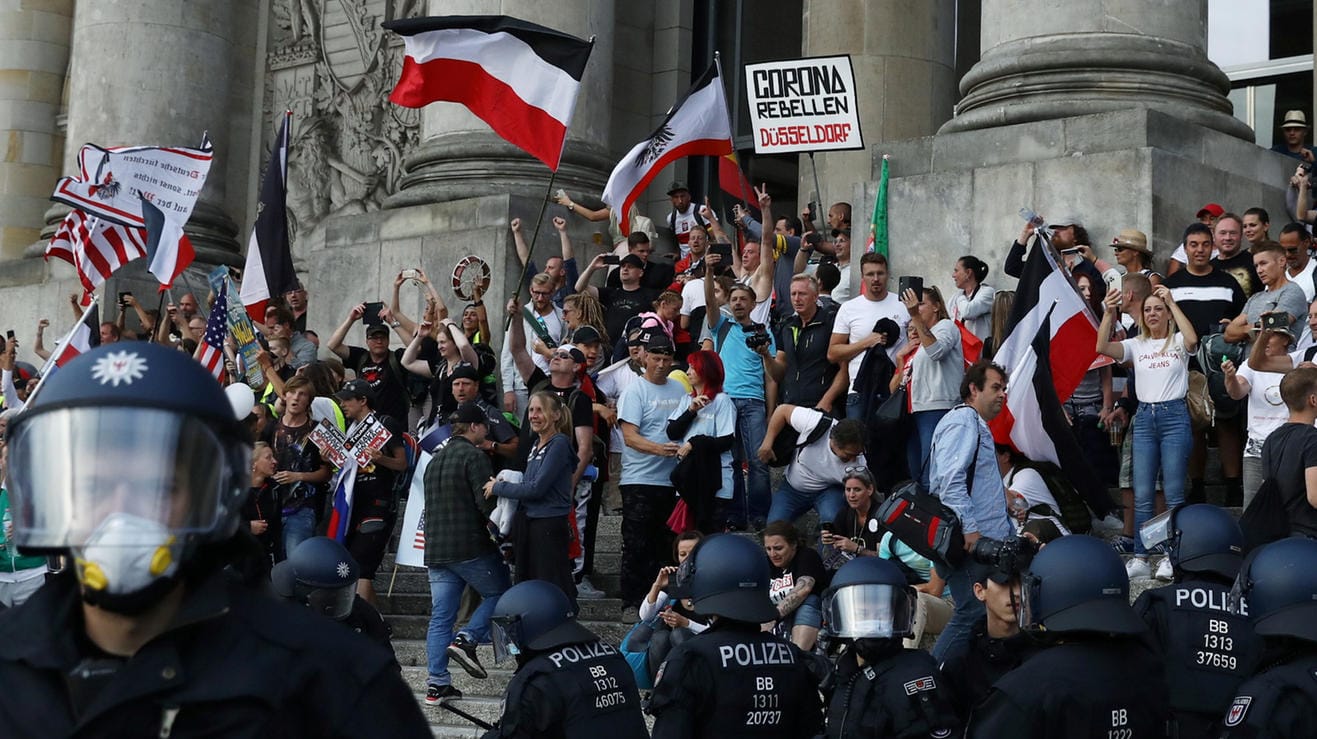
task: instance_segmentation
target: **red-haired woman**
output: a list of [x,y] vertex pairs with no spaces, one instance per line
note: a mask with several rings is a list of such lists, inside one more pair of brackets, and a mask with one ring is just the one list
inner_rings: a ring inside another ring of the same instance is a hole
[[672,476],[673,484],[691,512],[696,528],[707,534],[714,533],[714,523],[721,507],[732,498],[732,445],[735,433],[736,411],[731,399],[723,392],[724,370],[720,357],[714,351],[700,350],[688,356],[689,367],[686,373],[691,385],[691,403],[686,407],[679,407],[669,421],[666,431],[670,440],[683,442],[677,453],[678,465]]

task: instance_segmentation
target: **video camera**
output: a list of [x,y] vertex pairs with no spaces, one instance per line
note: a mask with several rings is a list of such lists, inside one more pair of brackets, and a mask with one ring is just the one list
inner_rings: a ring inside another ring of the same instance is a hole
[[1031,539],[1019,537],[1000,540],[982,537],[976,542],[971,556],[975,562],[988,566],[1002,573],[1007,574],[1013,579],[1019,577],[1022,572],[1027,569],[1039,549],[1038,544]]
[[767,346],[771,340],[765,324],[759,323],[753,323],[748,328],[745,340],[747,347],[756,351],[762,346]]

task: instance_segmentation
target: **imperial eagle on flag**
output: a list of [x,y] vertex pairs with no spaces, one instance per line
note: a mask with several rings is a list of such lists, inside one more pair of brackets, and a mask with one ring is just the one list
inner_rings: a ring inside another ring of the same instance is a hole
[[389,99],[400,106],[416,108],[440,101],[461,103],[502,137],[557,171],[580,85],[593,43],[553,29],[507,16],[453,16],[394,20],[382,26],[404,37],[405,51],[401,75]]
[[[733,153],[727,104],[723,87],[716,66],[711,66],[673,106],[662,123],[649,138],[635,145],[620,161],[611,174],[601,198],[618,214],[627,214],[651,181],[669,165],[685,157],[699,155],[721,157]],[[629,234],[629,217],[618,217],[623,234]]]

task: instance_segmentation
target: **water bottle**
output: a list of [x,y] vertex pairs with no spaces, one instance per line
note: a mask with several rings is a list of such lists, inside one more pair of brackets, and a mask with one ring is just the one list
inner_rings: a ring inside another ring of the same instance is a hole
[[1040,229],[1044,227],[1045,223],[1044,219],[1028,208],[1021,208],[1018,213],[1025,221],[1034,226],[1035,229]]
[[1113,419],[1108,425],[1108,429],[1110,436],[1110,442],[1113,447],[1120,448],[1123,441],[1123,424],[1118,420]]

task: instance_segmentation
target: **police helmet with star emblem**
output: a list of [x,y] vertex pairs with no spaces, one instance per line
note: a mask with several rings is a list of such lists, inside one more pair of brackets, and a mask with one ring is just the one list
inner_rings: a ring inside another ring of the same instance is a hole
[[357,563],[342,543],[324,536],[316,536],[300,543],[285,560],[275,565],[271,573],[271,580],[274,590],[284,598],[301,603],[334,620],[344,620],[351,612],[355,596],[359,569]]
[[132,614],[151,606],[202,563],[197,551],[205,544],[233,537],[249,483],[250,442],[220,384],[198,361],[178,351],[154,344],[133,342],[104,345],[81,354],[49,376],[25,409],[8,424],[8,478],[16,546],[26,552],[71,554],[86,601],[110,610]]

